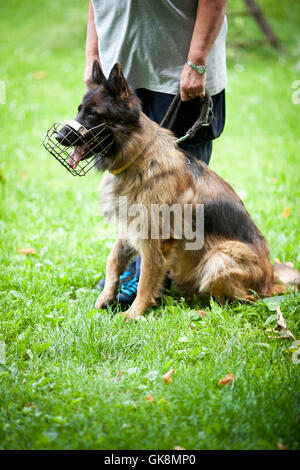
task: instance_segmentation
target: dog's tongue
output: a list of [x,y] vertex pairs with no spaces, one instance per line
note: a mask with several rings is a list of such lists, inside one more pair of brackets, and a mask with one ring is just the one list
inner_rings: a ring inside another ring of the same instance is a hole
[[81,147],[76,147],[72,152],[68,161],[69,166],[73,168],[74,169],[76,168],[80,160],[82,159],[83,155],[83,150],[85,150]]

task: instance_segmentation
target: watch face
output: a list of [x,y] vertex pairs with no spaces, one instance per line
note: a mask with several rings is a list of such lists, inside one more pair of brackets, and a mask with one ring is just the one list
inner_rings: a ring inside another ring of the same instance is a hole
[[192,63],[188,60],[187,62],[189,66],[193,68],[195,70],[200,74],[204,74],[206,71],[206,67],[202,65],[200,65],[198,66]]

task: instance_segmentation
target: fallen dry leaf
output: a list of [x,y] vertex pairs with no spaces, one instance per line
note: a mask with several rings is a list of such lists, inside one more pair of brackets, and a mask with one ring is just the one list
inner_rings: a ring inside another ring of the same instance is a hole
[[165,383],[169,383],[173,381],[172,380],[171,376],[175,370],[174,369],[170,369],[167,373],[162,376],[162,380],[163,379]]
[[35,255],[36,253],[36,252],[33,248],[25,249],[24,249],[19,246],[18,247],[18,253],[20,254],[31,255]]
[[207,315],[207,312],[203,310],[195,310],[195,312],[197,312],[201,317],[205,317],[203,316]]
[[28,402],[30,403],[26,403],[24,406],[24,408],[30,408],[35,409],[36,407],[36,405],[32,402]]
[[174,445],[173,450],[186,450],[186,449],[180,446],[175,446]]
[[36,71],[34,74],[34,78],[37,79],[44,79],[47,75],[48,74],[44,71],[40,70],[41,71]]
[[267,331],[275,333],[279,333],[279,337],[277,338],[290,338],[295,339],[294,335],[292,334],[290,330],[287,329],[286,321],[285,320],[280,309],[280,305],[276,307],[277,317],[277,324],[275,328],[267,330]]
[[124,375],[124,371],[119,371],[117,375],[118,376],[108,378],[112,381],[117,381],[121,380],[121,379]]
[[280,309],[280,306],[278,306],[277,308],[276,306],[277,318],[277,327],[280,329],[286,329],[286,322],[284,318]]
[[234,376],[233,374],[229,374],[227,375],[218,382],[219,385],[226,385],[230,386],[234,380]]
[[151,395],[147,395],[149,396],[146,396],[146,400],[151,403],[154,403],[155,400],[154,399]]
[[288,218],[290,214],[290,209],[287,207],[285,207],[283,212],[282,215],[284,218]]
[[277,443],[277,448],[280,450],[288,450],[288,445],[285,445],[280,442]]
[[256,302],[260,299],[259,298],[257,295],[253,294],[250,294],[246,296],[245,297],[245,302],[248,303]]

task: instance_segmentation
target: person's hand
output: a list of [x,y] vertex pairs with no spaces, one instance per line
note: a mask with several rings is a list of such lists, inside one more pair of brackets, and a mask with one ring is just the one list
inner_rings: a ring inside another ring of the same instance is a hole
[[188,101],[196,97],[204,98],[205,94],[205,89],[206,75],[205,73],[201,75],[195,70],[191,68],[188,64],[185,64],[181,74],[180,81],[180,93],[182,101]]
[[92,77],[92,69],[94,61],[95,60],[97,60],[100,64],[99,56],[97,55],[87,55],[86,58],[86,62],[84,74],[84,82],[86,86],[88,85]]

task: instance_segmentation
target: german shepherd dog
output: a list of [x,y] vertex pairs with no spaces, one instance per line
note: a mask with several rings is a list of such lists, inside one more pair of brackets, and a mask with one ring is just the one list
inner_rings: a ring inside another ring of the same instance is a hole
[[[179,204],[182,209],[186,203],[192,206],[194,217],[196,204],[204,205],[204,242],[202,247],[196,250],[187,250],[185,238],[179,239],[174,236],[174,226],[167,240],[161,236],[155,238],[143,237],[129,231],[126,237],[117,240],[107,260],[105,287],[96,302],[96,308],[104,308],[115,299],[119,284],[119,277],[132,258],[141,254],[141,272],[136,298],[124,315],[129,319],[134,319],[145,312],[150,306],[154,306],[166,274],[188,294],[195,294],[200,297],[212,296],[223,302],[227,299],[246,299],[253,291],[262,296],[270,296],[279,292],[276,273],[279,269],[271,264],[268,244],[245,208],[243,203],[231,186],[200,161],[193,159],[192,165],[187,165],[184,152],[173,145],[176,139],[173,133],[150,120],[141,110],[140,101],[125,81],[120,64],[114,65],[107,80],[96,60],[93,65],[91,81],[80,105],[75,120],[88,129],[104,123],[113,140],[110,150],[100,161],[97,169],[106,170],[103,184],[102,205],[104,213],[109,219],[115,213],[120,220],[119,197],[126,196],[128,207],[134,204],[141,204],[147,209],[144,222],[150,233],[149,216],[152,204]],[[90,154],[84,155],[84,148],[77,150],[76,163],[68,163],[75,166],[80,159],[89,158]],[[62,128],[60,139],[67,132]]]

